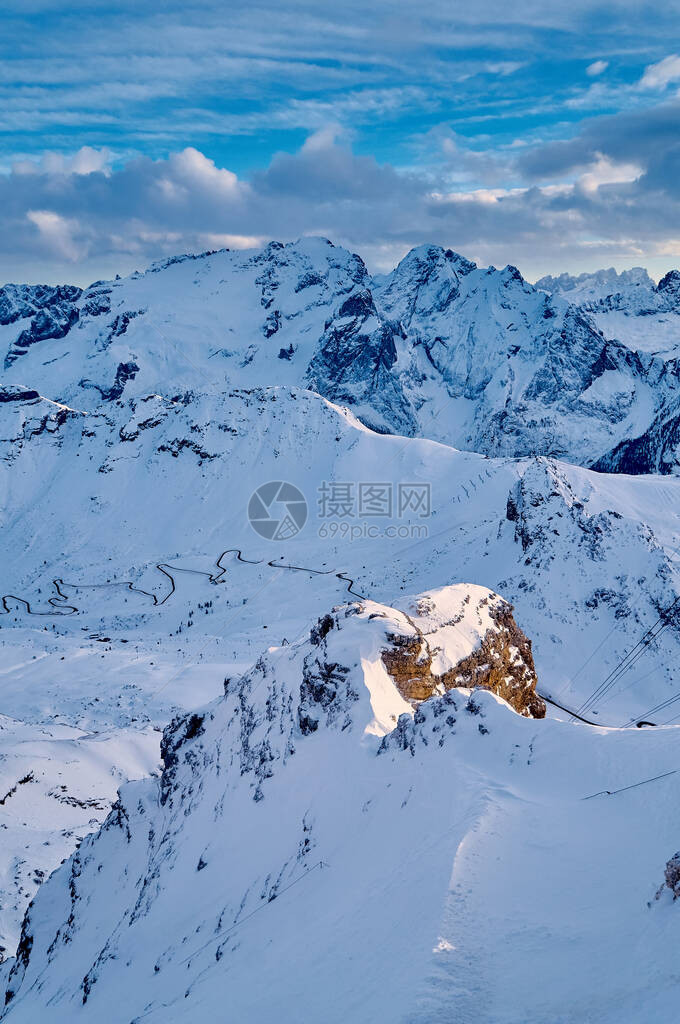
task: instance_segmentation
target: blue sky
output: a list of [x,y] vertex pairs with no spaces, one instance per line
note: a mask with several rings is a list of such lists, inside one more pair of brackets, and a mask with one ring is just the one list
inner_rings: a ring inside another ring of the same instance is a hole
[[80,281],[133,269],[168,253],[323,233],[361,253],[373,269],[387,269],[412,245],[425,241],[448,245],[483,263],[515,263],[530,278],[549,272],[644,264],[657,276],[680,261],[680,16],[677,4],[554,2],[481,0],[475,4],[416,0],[331,3],[289,0],[218,4],[205,0],[146,4],[5,0],[0,17],[0,278]]

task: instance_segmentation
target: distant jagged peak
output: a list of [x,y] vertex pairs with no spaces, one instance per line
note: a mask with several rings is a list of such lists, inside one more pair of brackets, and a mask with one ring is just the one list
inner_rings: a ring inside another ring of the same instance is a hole
[[657,286],[657,292],[664,294],[675,299],[680,298],[680,270],[669,270],[659,282]]
[[613,267],[591,272],[586,272],[576,275],[562,273],[556,276],[547,275],[534,282],[537,288],[550,292],[567,293],[572,301],[580,301],[579,296],[590,298],[601,298],[623,290],[634,289],[645,289],[650,291],[654,289],[654,284],[646,269],[641,267],[636,267],[619,272]]
[[78,300],[82,293],[82,289],[77,286],[64,284],[55,286],[39,284],[33,285],[7,283],[0,290],[0,325],[8,325],[14,323],[18,320],[34,316],[38,311],[65,303],[72,303]]
[[581,305],[584,309],[597,314],[622,313],[626,316],[638,316],[647,317],[657,314],[680,312],[680,270],[670,270],[656,286],[645,269],[638,267],[618,273],[612,268],[589,274],[582,274],[575,277],[565,274],[554,277],[547,276],[536,282],[536,286],[555,295],[560,294],[570,302]]

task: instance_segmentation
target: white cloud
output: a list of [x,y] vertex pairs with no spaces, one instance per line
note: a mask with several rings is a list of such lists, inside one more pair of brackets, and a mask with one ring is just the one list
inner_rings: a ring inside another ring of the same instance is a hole
[[73,235],[78,229],[78,222],[72,219],[68,219],[53,211],[47,210],[27,210],[26,219],[37,228],[40,235],[57,256],[74,263],[81,259],[86,253],[86,248],[75,241]]
[[237,176],[232,172],[226,169],[218,168],[214,162],[199,151],[192,147],[188,147],[180,152],[171,155],[168,162],[169,169],[188,187],[212,190],[231,196],[238,194],[241,187]]
[[227,248],[231,249],[242,250],[256,248],[260,247],[266,243],[267,239],[264,235],[259,236],[251,235],[239,235],[224,233],[214,233],[208,232],[200,235],[199,237],[203,246],[207,249]]
[[468,191],[450,192],[446,193],[436,192],[431,193],[432,199],[438,202],[447,203],[464,203],[481,204],[486,206],[496,204],[500,200],[512,196],[518,196],[526,193],[526,188],[505,189],[500,188],[496,189],[476,189]]
[[588,132],[565,143],[539,143],[504,152],[503,166],[485,166],[495,154],[469,151],[462,136],[437,135],[439,164],[399,171],[368,156],[355,154],[332,123],[312,134],[295,153],[278,153],[267,167],[245,180],[192,147],[158,160],[138,157],[110,165],[107,174],[81,172],[89,166],[87,154],[61,162],[41,161],[28,174],[21,168],[0,175],[0,277],[74,281],[78,283],[142,267],[165,255],[223,247],[251,249],[273,238],[288,240],[307,234],[321,233],[361,254],[383,269],[412,246],[426,242],[449,246],[484,263],[516,264],[529,276],[583,263],[594,270],[599,253],[604,260],[616,251],[648,253],[674,252],[680,213],[673,112],[665,106],[639,114],[633,122],[605,118],[589,122]]
[[110,167],[113,157],[111,150],[105,147],[99,149],[88,146],[83,146],[70,156],[59,153],[48,151],[42,154],[39,160],[27,160],[17,161],[11,166],[14,174],[85,175],[96,172],[110,173]]
[[341,126],[337,123],[333,123],[320,128],[307,137],[302,147],[302,151],[308,153],[312,153],[321,151],[334,144],[344,134]]
[[642,167],[632,162],[616,162],[602,154],[597,154],[597,159],[586,172],[578,178],[578,185],[586,191],[592,193],[604,185],[624,183],[636,181],[644,171]]
[[673,54],[656,63],[649,65],[646,69],[639,83],[641,88],[648,89],[664,89],[668,84],[680,81],[680,56]]
[[609,67],[609,62],[604,60],[597,60],[586,68],[586,74],[591,77],[595,77],[601,75]]

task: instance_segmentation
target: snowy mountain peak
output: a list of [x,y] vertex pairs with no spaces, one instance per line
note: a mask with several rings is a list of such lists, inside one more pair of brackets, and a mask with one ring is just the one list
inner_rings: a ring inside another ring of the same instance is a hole
[[452,249],[430,244],[423,244],[413,248],[405,255],[396,268],[397,271],[413,273],[415,267],[426,268],[433,268],[447,264],[450,269],[463,276],[476,269],[476,264]]
[[637,267],[619,272],[614,267],[577,275],[565,273],[555,276],[547,275],[534,282],[536,287],[547,292],[564,294],[572,302],[578,304],[599,300],[615,294],[641,290],[649,292],[654,288],[654,284],[645,268]]
[[657,286],[657,292],[668,298],[669,302],[674,306],[680,305],[680,270],[671,270],[660,280]]
[[[646,292],[639,274],[637,291],[643,295],[633,316],[620,295],[596,312],[564,301],[574,290],[553,297],[527,283],[515,267],[481,269],[455,252],[426,244],[410,251],[391,274],[372,278],[360,258],[322,238],[303,238],[293,243],[271,242],[261,250],[216,252],[175,258],[126,279],[94,284],[86,290],[46,289],[7,292],[0,341],[6,354],[3,384],[16,392],[23,387],[71,408],[91,412],[113,402],[152,394],[209,393],[274,384],[313,388],[329,400],[352,407],[365,424],[379,431],[426,437],[492,455],[550,454],[592,466],[630,437],[642,436],[675,397],[675,376],[669,366],[616,340],[617,333],[599,327],[611,315],[649,330],[653,317],[674,320],[678,276],[668,275],[658,290]],[[18,308],[27,315],[13,320]]]
[[458,294],[460,280],[476,269],[476,265],[451,250],[445,250],[437,246],[423,245],[411,250],[401,261],[392,273],[376,280],[376,287],[381,304],[388,316],[401,321],[407,330],[415,317],[435,311],[443,311]]

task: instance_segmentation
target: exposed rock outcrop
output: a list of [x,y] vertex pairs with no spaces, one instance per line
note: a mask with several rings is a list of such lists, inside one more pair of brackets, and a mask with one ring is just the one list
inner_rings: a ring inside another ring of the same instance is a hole
[[26,352],[31,345],[49,338],[63,338],[78,320],[80,313],[76,304],[82,293],[79,287],[67,285],[52,287],[48,286],[6,285],[0,292],[0,324],[6,325],[30,318],[28,326],[23,329],[9,349],[5,358],[5,369]]
[[680,897],[680,852],[676,852],[667,862],[664,874],[666,886],[673,892],[674,898]]
[[389,646],[382,653],[382,660],[403,697],[414,705],[453,688],[482,688],[490,690],[505,700],[519,713],[528,717],[543,718],[546,712],[545,703],[536,691],[537,680],[530,642],[514,621],[511,605],[499,596],[478,587],[444,587],[447,608],[444,612],[430,596],[421,597],[407,623],[412,632],[388,633]]

